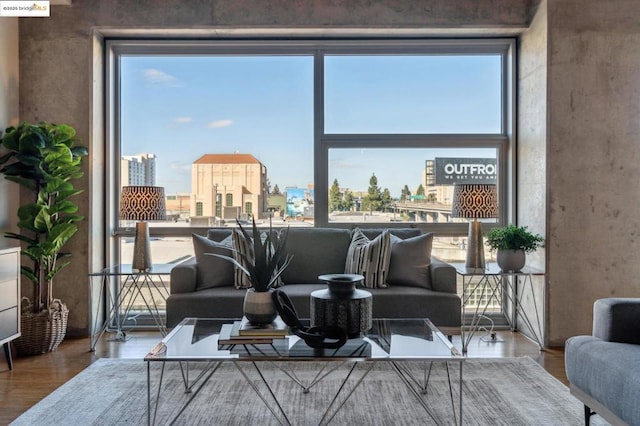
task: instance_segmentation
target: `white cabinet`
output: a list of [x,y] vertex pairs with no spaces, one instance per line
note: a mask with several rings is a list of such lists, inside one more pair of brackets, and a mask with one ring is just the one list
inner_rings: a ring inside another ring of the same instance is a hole
[[12,360],[9,342],[14,339],[20,336],[20,262],[20,249],[17,247],[6,247],[0,246],[0,345],[3,345],[10,370],[12,367]]

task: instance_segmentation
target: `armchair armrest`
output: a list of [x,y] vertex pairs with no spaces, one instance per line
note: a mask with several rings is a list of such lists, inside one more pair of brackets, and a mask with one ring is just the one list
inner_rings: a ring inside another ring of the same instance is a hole
[[172,268],[171,272],[170,289],[171,294],[196,292],[197,276],[197,263],[194,257]]
[[625,343],[640,344],[640,331],[637,326],[640,322],[640,298],[605,298],[595,301],[593,309],[593,336],[602,340],[613,342]]
[[453,294],[457,293],[456,282],[457,277],[455,268],[451,265],[436,258],[432,257],[430,267],[431,286],[433,290],[442,292],[453,293]]

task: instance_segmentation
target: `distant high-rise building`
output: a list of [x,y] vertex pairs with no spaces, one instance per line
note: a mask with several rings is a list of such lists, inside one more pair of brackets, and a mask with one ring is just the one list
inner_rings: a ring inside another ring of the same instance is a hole
[[251,154],[205,154],[192,164],[192,191],[191,216],[217,217],[223,219],[246,218],[254,216],[258,219],[267,209],[267,168]]
[[122,186],[156,186],[156,158],[155,154],[145,153],[140,153],[132,156],[123,156],[121,160],[121,180]]

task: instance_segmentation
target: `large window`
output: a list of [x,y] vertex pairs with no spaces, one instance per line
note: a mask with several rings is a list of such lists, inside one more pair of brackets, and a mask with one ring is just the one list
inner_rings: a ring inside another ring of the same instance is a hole
[[[513,212],[511,177],[515,171],[512,115],[513,99],[513,39],[490,40],[332,41],[170,41],[108,40],[109,133],[110,220],[116,260],[130,258],[132,230],[116,219],[120,187],[127,185],[156,185],[166,188],[168,222],[151,224],[153,235],[188,238],[195,228],[235,225],[235,220],[252,217],[265,225],[271,217],[274,225],[305,226],[417,226],[436,233],[444,250],[456,250],[467,229],[466,221],[450,217],[453,182],[486,182],[498,184],[500,217],[492,222],[505,223]],[[191,251],[189,238],[177,239],[167,253],[180,260]]]

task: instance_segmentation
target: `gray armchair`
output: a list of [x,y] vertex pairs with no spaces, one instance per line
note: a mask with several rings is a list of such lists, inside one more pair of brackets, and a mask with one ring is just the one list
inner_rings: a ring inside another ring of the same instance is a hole
[[568,339],[565,348],[565,365],[567,377],[570,383],[570,392],[585,404],[585,425],[589,424],[590,416],[596,413],[614,425],[640,425],[640,298],[608,298],[598,300],[594,303],[592,336],[575,336]]

